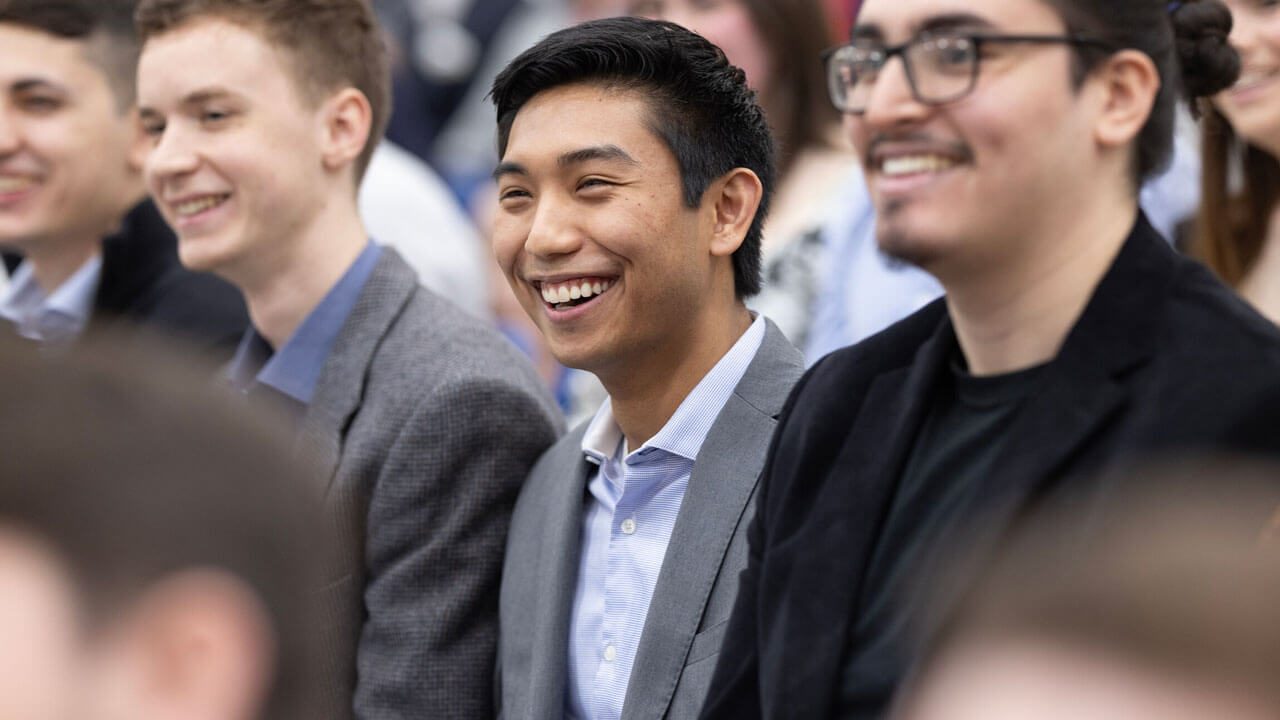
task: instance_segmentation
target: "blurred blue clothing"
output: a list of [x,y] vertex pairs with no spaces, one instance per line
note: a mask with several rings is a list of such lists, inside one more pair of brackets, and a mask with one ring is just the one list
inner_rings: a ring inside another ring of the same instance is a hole
[[12,322],[19,335],[29,339],[54,345],[63,345],[74,341],[89,323],[101,274],[102,256],[96,253],[51,293],[47,293],[39,286],[29,262],[23,261],[13,273],[8,293],[0,303],[0,316]]

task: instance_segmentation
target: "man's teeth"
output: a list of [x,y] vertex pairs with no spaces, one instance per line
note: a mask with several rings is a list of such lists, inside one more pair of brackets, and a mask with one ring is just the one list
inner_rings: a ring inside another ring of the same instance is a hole
[[35,183],[32,179],[23,177],[7,176],[0,176],[0,192],[20,192],[34,187]]
[[951,168],[956,164],[954,160],[936,155],[916,155],[914,156],[902,156],[885,159],[881,165],[881,173],[886,176],[895,176],[920,173],[937,172]]
[[179,216],[186,217],[195,215],[213,208],[221,204],[226,198],[226,196],[209,196],[207,197],[182,203],[175,206],[175,209]]
[[614,280],[578,280],[563,283],[549,284],[544,284],[541,289],[541,293],[545,302],[555,305],[599,295],[606,291],[614,284]]

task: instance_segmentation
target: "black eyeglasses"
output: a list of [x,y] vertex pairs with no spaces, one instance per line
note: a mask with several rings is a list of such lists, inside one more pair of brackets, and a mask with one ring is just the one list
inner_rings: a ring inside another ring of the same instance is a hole
[[947,34],[943,35],[924,35],[902,44],[891,46],[877,46],[869,44],[848,44],[827,51],[824,55],[831,98],[836,108],[845,113],[860,114],[865,112],[880,71],[892,57],[900,54],[913,96],[919,102],[932,105],[944,104],[964,97],[973,91],[978,77],[982,45],[988,43],[1060,43],[1109,49],[1108,43],[1086,36],[1043,35]]

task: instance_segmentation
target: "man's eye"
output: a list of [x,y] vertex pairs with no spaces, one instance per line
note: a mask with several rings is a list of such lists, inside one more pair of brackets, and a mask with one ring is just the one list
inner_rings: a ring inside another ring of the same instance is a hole
[[142,124],[142,129],[144,134],[149,137],[156,138],[160,137],[163,133],[165,129],[165,123],[149,122]]
[[499,192],[499,201],[505,201],[531,197],[530,194],[526,191],[522,189],[510,189]]
[[223,122],[231,117],[231,113],[219,110],[209,110],[201,113],[200,118],[202,123],[207,124],[218,124]]
[[607,187],[614,184],[598,178],[585,178],[579,185],[579,190],[597,187]]
[[63,104],[59,98],[35,95],[24,98],[21,102],[22,107],[30,111],[37,112],[48,112],[59,109]]

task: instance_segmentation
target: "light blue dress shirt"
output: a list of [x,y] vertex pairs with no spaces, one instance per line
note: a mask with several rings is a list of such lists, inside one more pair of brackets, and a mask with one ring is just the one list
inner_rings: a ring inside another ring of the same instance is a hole
[[47,295],[37,282],[29,262],[21,263],[12,276],[8,294],[0,304],[0,315],[11,322],[23,337],[51,345],[62,345],[74,341],[89,323],[101,274],[102,259],[100,254],[95,254],[52,293]]
[[248,329],[228,369],[228,377],[233,387],[246,394],[257,384],[269,387],[304,406],[310,403],[325,363],[343,325],[353,309],[381,253],[380,247],[370,242],[340,279],[280,349],[273,353],[270,346],[253,327]]
[[625,454],[623,435],[614,418],[610,400],[606,400],[589,425],[583,439],[583,453],[600,468],[588,485],[590,497],[586,511],[577,587],[571,618],[568,661],[567,716],[584,720],[603,720],[619,718],[649,606],[695,461],[705,437],[760,348],[765,334],[765,320],[758,315],[750,327],[682,402],[663,428],[640,448]]

